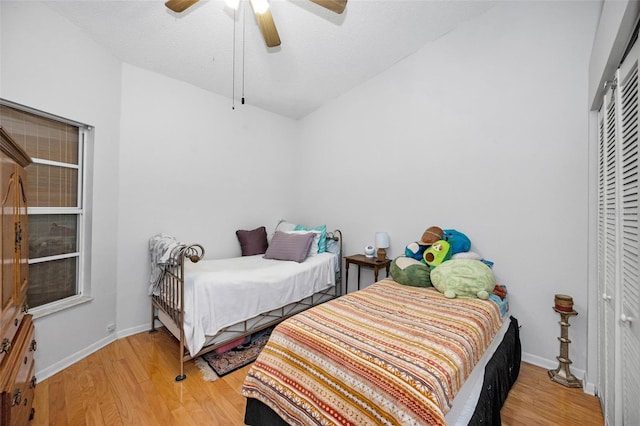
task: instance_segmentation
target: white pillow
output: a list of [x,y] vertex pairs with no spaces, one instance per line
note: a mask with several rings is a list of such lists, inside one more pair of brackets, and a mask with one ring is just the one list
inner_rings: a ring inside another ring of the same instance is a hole
[[468,252],[460,252],[455,254],[451,256],[451,259],[467,259],[480,260],[483,258],[479,254],[471,251],[466,251]]
[[311,244],[307,257],[314,256],[318,254],[319,246],[319,242],[321,234],[321,231],[317,231],[313,230],[309,231],[301,230],[292,230],[288,231],[284,231],[288,234],[306,234],[310,233],[315,234]]
[[269,233],[267,239],[269,243],[270,243],[276,231],[286,232],[294,230],[297,225],[286,221],[285,219],[281,219],[277,224],[274,230],[273,229],[273,233]]
[[278,231],[284,232],[293,231],[297,225],[297,224],[290,223],[283,219],[282,221],[281,219],[277,225],[275,230]]

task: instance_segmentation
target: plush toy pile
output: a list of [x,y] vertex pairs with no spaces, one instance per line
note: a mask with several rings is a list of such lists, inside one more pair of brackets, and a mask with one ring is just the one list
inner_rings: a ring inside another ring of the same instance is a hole
[[493,262],[487,260],[478,254],[471,251],[471,241],[465,234],[454,229],[443,229],[433,225],[425,230],[420,240],[408,244],[405,249],[405,255],[396,258],[391,265],[391,275],[394,280],[405,285],[423,287],[433,286],[448,298],[461,297],[487,299],[494,294],[504,299],[506,291],[504,286],[497,286],[492,270]]

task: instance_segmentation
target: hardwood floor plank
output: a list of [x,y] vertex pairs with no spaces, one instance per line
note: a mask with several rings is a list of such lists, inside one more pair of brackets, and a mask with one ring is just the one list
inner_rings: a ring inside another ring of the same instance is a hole
[[65,396],[65,372],[63,371],[53,376],[50,380],[49,387],[50,395],[55,395],[58,397],[48,398],[49,404],[49,419],[51,424],[55,424],[64,425],[68,424],[65,401],[64,394]]
[[184,406],[181,406],[172,411],[172,417],[174,421],[174,424],[184,426],[199,426],[203,425],[208,424],[210,419],[206,418],[202,418],[194,417],[192,412]]
[[[101,351],[100,361],[105,374],[108,392],[114,396],[114,401],[121,421],[126,425],[135,424],[139,424],[142,420],[136,410],[132,403],[131,396],[135,394],[131,387],[127,382],[125,375],[120,369],[120,364],[115,356],[114,350]],[[108,348],[114,344],[107,346]]]
[[87,364],[85,360],[78,361],[79,368],[63,370],[61,373],[64,385],[64,393],[65,409],[68,425],[81,425],[85,423],[85,416],[84,407],[87,400],[83,395],[80,382],[76,371],[80,370],[82,366]]
[[155,387],[150,380],[146,380],[139,384],[140,394],[145,396],[143,400],[139,398],[137,399],[142,407],[142,411],[146,413],[145,417],[148,419],[156,419],[154,424],[171,426],[175,425],[172,412],[167,406],[166,401],[162,396],[155,392]]
[[75,376],[81,392],[83,405],[83,411],[85,423],[87,425],[100,426],[105,425],[100,407],[98,394],[96,392],[96,388],[93,382],[90,369],[91,367],[87,358],[85,358],[75,365],[79,368],[74,368],[73,371],[76,371]]
[[[187,425],[243,425],[245,400],[239,392],[250,366],[244,367],[213,382],[205,381],[193,360],[184,364],[188,379],[176,383],[174,379],[179,370],[177,358],[178,345],[174,337],[162,327],[156,334],[141,333],[116,341],[36,386],[34,426],[47,425]],[[598,399],[578,389],[567,388],[550,380],[545,369],[523,363],[518,380],[512,389],[501,412],[503,426],[602,426],[603,420]],[[83,411],[81,418],[78,411]]]
[[120,352],[122,355],[122,360],[125,360],[134,380],[140,383],[149,379],[148,368],[142,360],[139,354],[136,352],[131,343],[132,339],[121,339],[116,342],[123,342],[120,346]]
[[[135,413],[141,423],[147,422],[160,426],[164,425],[168,426],[172,426],[170,411],[166,407],[161,399],[159,399],[153,388],[137,382],[138,378],[136,378],[132,370],[128,359],[119,359],[116,368],[120,379],[119,384],[120,389],[123,383],[129,396],[128,401],[129,408]],[[144,384],[150,383],[145,380]],[[145,397],[140,398],[141,394]]]
[[49,392],[49,385],[51,382],[51,377],[50,379],[39,382],[36,384],[34,399],[32,407],[35,409],[35,414],[34,421],[31,423],[35,426],[46,425],[50,423],[48,422],[49,416],[49,400],[48,396]]
[[[105,424],[110,425],[123,425],[115,399],[115,397],[110,388],[103,365],[101,361],[100,351],[90,355],[86,358],[95,394],[98,396],[98,407],[99,411],[94,414],[96,416],[101,415]],[[76,364],[69,368],[76,368]],[[87,403],[87,408],[91,405]]]

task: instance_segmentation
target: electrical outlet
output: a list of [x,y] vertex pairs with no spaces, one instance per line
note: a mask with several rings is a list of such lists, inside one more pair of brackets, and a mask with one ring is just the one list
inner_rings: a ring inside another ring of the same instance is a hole
[[116,328],[115,324],[112,323],[107,325],[106,329],[108,333],[111,333],[115,331],[115,326]]

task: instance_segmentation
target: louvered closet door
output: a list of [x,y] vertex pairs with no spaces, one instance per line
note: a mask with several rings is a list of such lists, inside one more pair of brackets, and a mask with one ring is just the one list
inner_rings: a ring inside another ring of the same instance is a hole
[[620,68],[619,72],[620,136],[620,144],[618,157],[619,167],[620,238],[621,242],[619,246],[620,302],[617,307],[620,326],[620,376],[622,395],[621,405],[622,415],[622,425],[640,425],[640,275],[638,218],[639,206],[638,190],[639,186],[639,136],[638,63],[640,48],[640,43],[636,43]]
[[602,107],[599,113],[598,180],[598,278],[599,292],[602,296],[598,309],[600,326],[598,331],[599,335],[599,379],[598,388],[606,424],[615,425],[616,343],[615,335],[616,323],[615,303],[616,299],[617,259],[617,221],[616,217],[617,207],[617,125],[618,121],[616,104],[617,96],[615,83],[607,93]]

